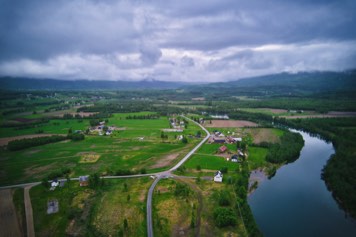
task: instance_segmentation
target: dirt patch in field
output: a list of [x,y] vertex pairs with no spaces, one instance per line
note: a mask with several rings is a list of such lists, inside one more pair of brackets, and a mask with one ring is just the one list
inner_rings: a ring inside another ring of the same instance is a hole
[[278,143],[280,142],[280,140],[278,136],[274,133],[272,129],[266,128],[253,128],[249,129],[245,129],[244,131],[250,134],[253,138],[253,142],[257,144],[262,143],[260,142]]
[[54,163],[47,165],[38,167],[34,166],[33,166],[26,168],[24,174],[25,172],[26,177],[30,177],[35,176],[35,175],[44,173],[44,172],[54,168],[55,166],[56,168],[56,163]]
[[100,157],[100,155],[94,152],[81,152],[77,154],[81,156],[81,158],[79,162],[80,163],[94,163],[98,161]]
[[15,207],[13,203],[13,195],[11,189],[3,189],[5,190],[0,190],[0,231],[0,237],[15,236],[23,236],[20,225],[18,221],[17,215]]
[[60,135],[58,134],[32,134],[30,135],[26,135],[11,137],[0,138],[0,146],[5,146],[11,141],[23,139],[28,138],[45,137],[55,135]]
[[207,127],[225,128],[230,127],[256,127],[259,125],[253,122],[242,120],[211,120],[211,124],[210,122],[208,122],[204,125]]
[[36,119],[22,118],[15,118],[11,120],[23,123],[28,123],[35,122],[38,120]]
[[266,108],[261,108],[261,110],[265,110],[273,113],[279,114],[280,113],[285,113],[289,111],[285,109],[280,109]]
[[173,154],[169,154],[159,159],[154,165],[150,166],[150,168],[161,168],[167,166],[181,154],[179,153],[171,153]]

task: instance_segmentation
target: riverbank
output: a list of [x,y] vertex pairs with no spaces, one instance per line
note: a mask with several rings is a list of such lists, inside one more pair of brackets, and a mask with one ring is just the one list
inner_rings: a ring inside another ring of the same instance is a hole
[[[298,159],[294,162],[281,167],[275,177],[263,181],[254,192],[249,195],[248,201],[258,226],[262,233],[266,236],[353,236],[356,230],[356,225],[354,221],[350,219],[345,219],[344,212],[340,209],[323,181],[320,177],[321,172],[328,159],[335,151],[332,145],[316,137],[313,137],[306,133],[300,132],[305,140],[305,144]],[[262,175],[257,172],[256,176]]]

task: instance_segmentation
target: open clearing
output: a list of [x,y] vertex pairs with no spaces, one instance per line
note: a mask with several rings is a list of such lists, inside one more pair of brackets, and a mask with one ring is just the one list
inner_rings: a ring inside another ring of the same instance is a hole
[[150,168],[161,168],[167,166],[181,154],[179,153],[174,153],[166,155],[157,161],[155,165],[150,166]]
[[244,132],[251,134],[254,143],[259,144],[262,142],[274,143],[278,143],[280,142],[280,138],[279,137],[283,135],[283,131],[282,130],[267,128],[248,128],[244,129]]
[[259,125],[253,122],[242,120],[211,120],[211,124],[210,122],[208,122],[203,126],[210,127],[222,128],[233,127],[256,127]]
[[29,138],[44,137],[55,135],[57,134],[32,134],[30,135],[21,135],[23,136],[10,137],[0,138],[0,146],[5,146],[11,141],[23,139]]
[[11,189],[0,190],[0,237],[19,236],[23,236],[20,231],[20,227],[16,213],[16,210],[13,201],[13,197]]

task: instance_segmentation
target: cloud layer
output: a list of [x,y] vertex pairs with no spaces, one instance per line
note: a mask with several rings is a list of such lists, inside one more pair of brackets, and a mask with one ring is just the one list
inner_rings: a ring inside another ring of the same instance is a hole
[[279,0],[264,1],[212,0],[190,1],[186,0],[176,1],[172,0],[142,1],[136,0],[116,1],[80,0],[68,1],[64,0],[52,1],[43,0],[23,1],[0,0],[0,75],[73,79],[138,80],[149,78],[170,81],[225,81],[250,76],[286,71],[294,72],[309,70],[342,70],[356,67],[356,31],[354,27],[356,20],[356,2],[352,0],[283,1]]

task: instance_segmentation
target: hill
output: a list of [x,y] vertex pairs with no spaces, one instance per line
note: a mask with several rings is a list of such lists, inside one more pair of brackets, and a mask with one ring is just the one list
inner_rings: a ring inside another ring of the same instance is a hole
[[203,85],[201,85],[191,88],[196,91],[197,89],[207,91],[219,91],[222,93],[232,94],[231,93],[250,95],[297,95],[325,93],[327,92],[354,91],[356,90],[356,69],[344,72],[302,72],[293,74],[287,73],[274,74],[262,76],[241,79],[239,80],[220,83],[214,83]]
[[94,80],[74,80],[72,81],[68,80],[46,79],[39,79],[19,77],[0,77],[0,89],[9,90],[133,90],[156,89],[173,89],[178,88],[186,84],[183,83],[175,82],[169,82],[153,80],[131,81],[104,81]]

